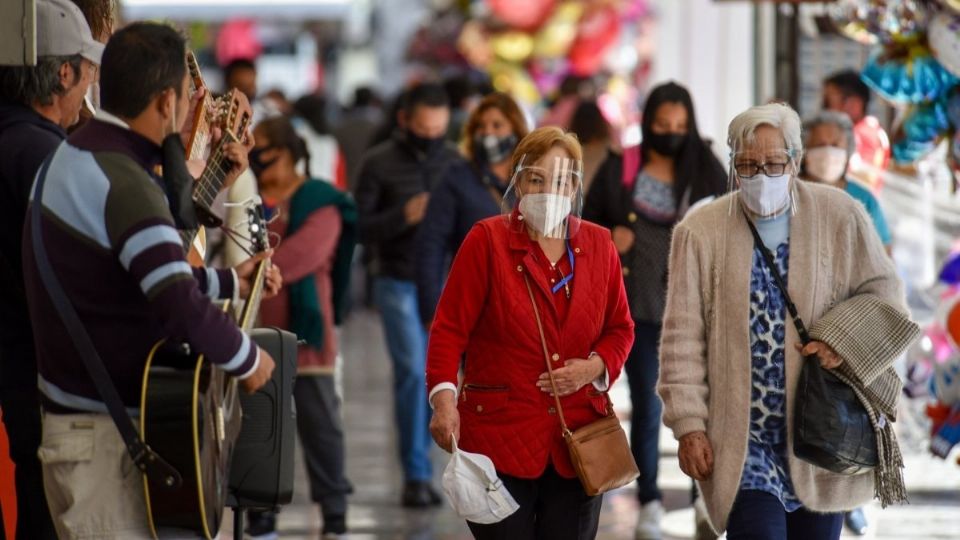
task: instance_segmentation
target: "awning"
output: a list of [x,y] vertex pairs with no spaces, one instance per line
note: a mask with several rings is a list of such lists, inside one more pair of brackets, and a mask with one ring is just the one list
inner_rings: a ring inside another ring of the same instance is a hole
[[128,20],[151,19],[189,20],[215,22],[237,18],[250,18],[268,20],[328,20],[345,18],[350,10],[350,0],[275,0],[271,1],[257,0],[121,0],[121,8],[124,18]]

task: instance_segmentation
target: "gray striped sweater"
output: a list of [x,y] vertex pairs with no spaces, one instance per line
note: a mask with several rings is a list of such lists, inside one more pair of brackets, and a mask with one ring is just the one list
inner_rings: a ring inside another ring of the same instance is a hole
[[[148,354],[157,340],[166,339],[172,344],[185,343],[231,374],[243,377],[253,372],[259,360],[257,348],[211,300],[232,298],[237,281],[233,271],[189,267],[160,181],[152,172],[161,161],[160,147],[115,121],[92,120],[59,146],[50,159],[42,203],[42,235],[53,268],[81,318],[126,405],[134,412],[139,403],[142,376]],[[104,406],[37,273],[28,218],[24,229],[23,260],[26,288],[37,353],[39,373],[38,384],[46,408],[54,412],[105,412]]]

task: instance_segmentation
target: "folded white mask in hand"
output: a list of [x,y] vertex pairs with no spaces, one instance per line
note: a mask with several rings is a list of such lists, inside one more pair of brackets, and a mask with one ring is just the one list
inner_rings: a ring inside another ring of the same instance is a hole
[[458,515],[468,521],[480,524],[489,524],[501,521],[516,511],[519,506],[497,475],[493,462],[486,456],[480,454],[465,452],[458,449],[456,440],[453,436],[453,454],[442,476],[442,487],[451,505]]

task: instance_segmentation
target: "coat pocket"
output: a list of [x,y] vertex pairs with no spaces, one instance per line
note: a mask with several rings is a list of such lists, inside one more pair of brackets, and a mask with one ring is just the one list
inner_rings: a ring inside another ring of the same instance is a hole
[[482,416],[486,416],[502,409],[507,403],[509,396],[509,387],[506,385],[495,385],[465,384],[461,390],[460,397],[460,411]]
[[44,465],[51,465],[67,463],[88,462],[93,459],[95,446],[95,434],[93,429],[87,430],[77,430],[52,436],[43,441],[38,451],[38,458]]

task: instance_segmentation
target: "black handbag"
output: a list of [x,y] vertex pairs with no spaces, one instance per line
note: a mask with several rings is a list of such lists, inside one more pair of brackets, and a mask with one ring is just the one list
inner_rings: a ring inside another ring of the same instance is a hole
[[[795,456],[818,467],[840,474],[853,474],[876,467],[878,463],[876,434],[866,409],[852,388],[829,371],[820,367],[819,361],[814,355],[805,359],[798,382],[795,400],[793,446]],[[747,218],[755,243],[784,298],[786,305],[803,345],[809,344],[811,339],[790,296],[772,255],[763,243],[753,223]]]

